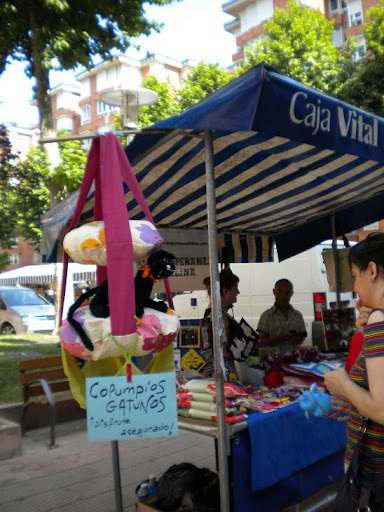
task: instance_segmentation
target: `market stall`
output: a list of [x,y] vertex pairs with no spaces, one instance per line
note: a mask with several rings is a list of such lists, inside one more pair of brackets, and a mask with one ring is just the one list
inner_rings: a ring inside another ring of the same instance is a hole
[[[218,283],[218,253],[217,232],[224,233],[241,244],[242,238],[249,234],[260,236],[262,240],[274,239],[281,261],[335,235],[341,235],[384,217],[384,184],[382,139],[384,127],[383,120],[316,91],[264,65],[259,65],[185,112],[161,122],[136,135],[126,152],[157,227],[208,230],[211,283]],[[220,362],[221,343],[219,294],[217,287],[212,295],[212,318],[215,348],[215,376],[217,388],[220,487],[222,512],[229,510],[227,452],[227,436],[224,416],[223,385],[224,377]],[[56,218],[53,223],[57,236],[47,253],[54,260],[66,225]],[[144,218],[140,207],[128,190],[126,199],[131,218]],[[80,222],[85,223],[93,218],[93,197],[92,193],[82,211]]]

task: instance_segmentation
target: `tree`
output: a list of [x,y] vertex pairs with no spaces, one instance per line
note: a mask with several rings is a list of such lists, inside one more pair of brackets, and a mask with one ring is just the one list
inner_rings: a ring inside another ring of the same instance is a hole
[[[159,82],[157,78],[152,75],[147,76],[142,82],[142,86],[152,90],[158,94],[158,101],[152,105],[140,108],[139,123],[140,127],[143,128],[174,115],[188,108],[202,99],[225,85],[235,76],[229,75],[227,71],[214,64],[208,64],[201,62],[189,73],[183,81],[179,89],[172,86],[169,81],[163,82]],[[114,124],[113,129],[121,129],[121,121]]]
[[234,78],[234,75],[229,75],[227,71],[214,64],[207,64],[201,61],[194,69],[189,72],[179,92],[180,111],[183,111],[195,103],[224,86],[232,79]]
[[176,97],[176,91],[170,84],[169,79],[165,82],[159,82],[157,78],[152,75],[149,75],[143,79],[142,86],[152,90],[158,94],[158,101],[152,105],[146,106],[140,108],[139,123],[142,128],[146,127],[159,121],[176,114],[180,111],[180,106]]
[[293,0],[288,3],[287,10],[277,9],[270,21],[265,25],[265,36],[246,51],[246,59],[245,70],[264,61],[284,73],[324,92],[339,95],[346,79],[350,75],[353,69],[352,57],[353,45],[349,42],[340,50],[335,47],[332,41],[333,21],[327,19],[320,11],[310,8],[305,8]]
[[41,238],[41,217],[48,209],[61,200],[67,195],[80,187],[85,168],[87,153],[81,146],[81,141],[72,141],[60,142],[59,149],[61,162],[52,170],[47,160],[46,154],[40,146],[32,147],[27,154],[26,160],[13,166],[8,173],[7,185],[4,190],[5,203],[10,205],[12,212],[12,236],[19,235],[31,240],[35,246],[39,245]]
[[[73,140],[59,143],[59,147],[60,163],[50,172],[46,176],[46,182],[50,191],[50,207],[54,206],[68,195],[80,187],[84,173],[87,159],[87,151],[83,148],[80,140]],[[58,132],[58,136],[64,136],[66,132]]]
[[[8,187],[16,157],[13,154],[11,145],[5,125],[0,125],[0,195],[1,211],[0,234],[0,249],[4,249],[11,248],[16,224],[15,217],[13,211],[13,197],[8,194]],[[7,266],[9,262],[8,256],[8,252],[2,252],[0,255],[0,271],[4,270]]]
[[143,4],[166,5],[175,0],[90,0],[13,0],[0,2],[0,16],[2,27],[0,38],[0,73],[2,73],[11,59],[27,62],[26,75],[36,79],[35,94],[40,116],[40,128],[44,133],[53,129],[49,88],[49,70],[54,69],[71,69],[79,64],[91,68],[95,55],[107,59],[113,56],[115,50],[125,51],[131,44],[131,38],[144,34],[149,34],[152,29],[160,31],[159,23],[146,19]]
[[362,108],[373,112],[378,115],[384,116],[384,10],[384,0],[381,0],[380,5],[371,8],[367,13],[368,22],[364,28],[364,33],[367,45],[367,53],[365,58],[359,64],[356,72],[346,83],[344,89],[344,99]]

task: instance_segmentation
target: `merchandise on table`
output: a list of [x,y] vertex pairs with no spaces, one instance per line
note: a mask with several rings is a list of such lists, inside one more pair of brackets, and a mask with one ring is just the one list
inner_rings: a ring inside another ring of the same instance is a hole
[[[179,409],[178,413],[180,416],[192,418],[208,420],[216,422],[217,418],[216,414],[211,413],[207,411],[202,411],[194,409]],[[243,413],[238,414],[233,416],[226,416],[225,419],[226,423],[230,424],[237,423],[241,421],[246,421],[247,415]]]
[[329,362],[321,361],[323,362],[309,363],[283,364],[284,371],[291,373],[310,377],[315,380],[322,380],[325,373],[329,371],[336,370],[344,365],[339,361]]
[[[297,402],[300,395],[300,390],[285,386],[273,389],[263,386],[255,387],[250,385],[246,386],[226,382],[224,385],[226,423],[231,423],[244,420],[244,413],[252,412],[257,412],[268,413]],[[178,414],[181,416],[216,421],[216,405],[215,386],[211,379],[192,379],[179,386],[177,395],[178,399]],[[191,388],[200,390],[200,392],[195,392],[187,391]]]
[[[201,411],[207,411],[215,413],[217,412],[217,405],[213,403],[201,402],[196,401],[180,400],[178,403],[178,409],[195,409]],[[239,410],[235,407],[225,407],[225,415],[235,415]]]

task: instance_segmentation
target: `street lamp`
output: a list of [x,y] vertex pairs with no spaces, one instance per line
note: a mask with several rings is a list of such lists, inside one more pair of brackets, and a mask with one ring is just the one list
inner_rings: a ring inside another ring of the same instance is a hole
[[[157,93],[149,89],[140,87],[134,88],[125,88],[121,86],[117,86],[105,92],[101,96],[101,100],[110,105],[115,106],[121,106],[122,122],[123,128],[130,122],[135,121],[134,117],[138,116],[139,111],[139,107],[154,104],[158,99]],[[132,112],[133,116],[129,116]]]

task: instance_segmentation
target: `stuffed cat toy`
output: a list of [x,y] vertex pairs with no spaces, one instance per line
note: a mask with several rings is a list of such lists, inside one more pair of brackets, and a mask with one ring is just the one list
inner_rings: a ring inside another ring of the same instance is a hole
[[169,306],[165,302],[152,300],[150,298],[154,284],[157,280],[169,277],[174,273],[175,269],[174,261],[175,257],[174,255],[164,250],[160,250],[150,255],[147,261],[147,264],[141,265],[138,269],[135,278],[135,289],[136,311],[136,316],[140,318],[144,312],[144,307],[151,308],[166,313]]
[[[144,307],[151,308],[166,313],[169,306],[164,302],[150,299],[154,283],[159,279],[163,279],[172,275],[175,270],[174,262],[175,256],[163,250],[161,250],[149,256],[146,264],[139,267],[134,280],[135,286],[136,316],[141,317],[144,312]],[[81,295],[69,309],[67,319],[81,339],[85,347],[90,351],[94,350],[93,344],[84,330],[74,317],[75,312],[83,302],[93,297],[89,305],[89,309],[94,316],[100,318],[106,318],[110,316],[109,308],[108,285],[106,280],[97,287]]]

